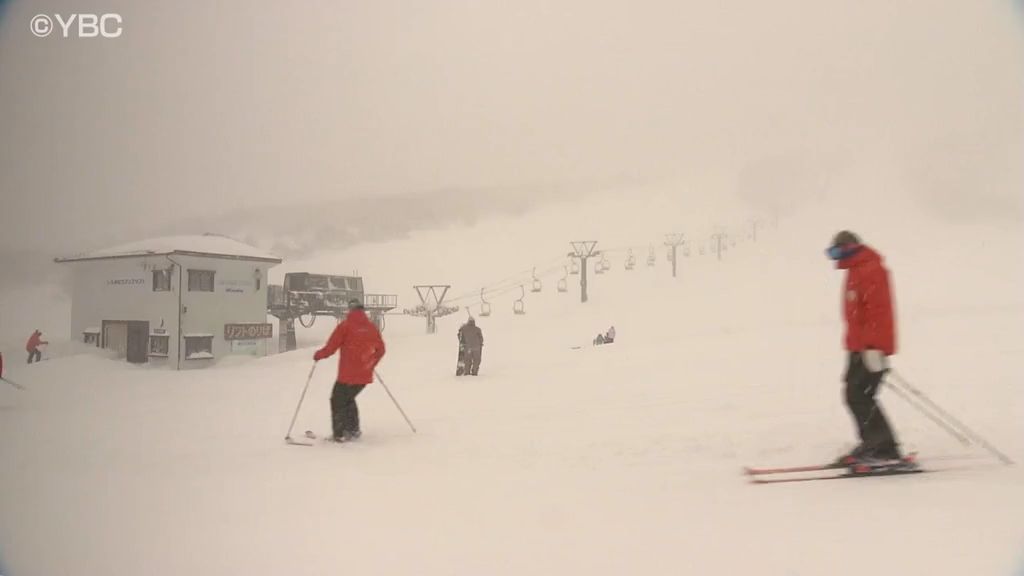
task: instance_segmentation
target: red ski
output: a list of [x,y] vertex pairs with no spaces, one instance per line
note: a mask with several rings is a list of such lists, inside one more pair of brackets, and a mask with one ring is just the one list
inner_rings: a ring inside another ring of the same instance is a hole
[[[745,468],[744,473],[748,475],[753,483],[770,483],[791,482],[889,475],[909,474],[923,472],[917,465],[916,453],[912,453],[901,458],[899,462],[872,464],[857,462],[848,464],[842,463],[832,463],[821,465],[815,465],[769,468]],[[809,473],[816,473],[841,470],[846,472],[839,474],[804,476],[791,476],[792,474]],[[762,478],[771,475],[784,475],[780,478]]]
[[745,474],[752,476],[772,474],[776,474],[823,471],[837,469],[845,469],[850,466],[846,464],[833,463],[821,465],[811,465],[787,467],[767,468],[762,468],[746,467],[744,470]]
[[916,474],[926,472],[926,470],[919,468],[912,469],[885,469],[862,472],[849,471],[841,474],[788,477],[773,477],[769,478],[757,477],[751,477],[751,482],[757,484],[768,484],[813,481],[875,477],[882,476],[887,476],[911,474]]

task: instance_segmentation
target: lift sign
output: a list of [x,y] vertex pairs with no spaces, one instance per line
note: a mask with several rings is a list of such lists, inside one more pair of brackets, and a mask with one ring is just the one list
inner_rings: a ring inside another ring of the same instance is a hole
[[224,339],[228,341],[237,340],[267,339],[272,337],[273,331],[272,324],[268,323],[259,324],[258,322],[253,324],[226,324]]

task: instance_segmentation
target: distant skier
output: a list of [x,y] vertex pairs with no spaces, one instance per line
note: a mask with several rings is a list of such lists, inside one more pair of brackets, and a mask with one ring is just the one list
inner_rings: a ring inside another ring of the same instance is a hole
[[42,354],[38,347],[49,343],[46,341],[42,340],[42,334],[38,329],[33,332],[26,344],[26,350],[28,353],[28,364],[42,360]]
[[465,364],[464,374],[473,375],[478,375],[482,354],[482,348],[484,344],[484,340],[481,329],[476,324],[474,318],[470,317],[465,324],[460,327],[459,334],[460,345],[463,350],[463,356]]
[[846,403],[856,424],[861,442],[852,452],[840,458],[844,464],[870,459],[900,459],[900,454],[897,443],[886,417],[875,397],[888,367],[888,357],[896,352],[895,326],[888,271],[884,266],[882,257],[850,231],[842,231],[835,236],[826,252],[839,269],[848,270],[842,297],[846,326],[845,346],[849,353],[848,365],[845,377],[845,391]]
[[333,440],[340,442],[358,439],[361,435],[358,407],[355,398],[374,378],[374,369],[385,353],[385,346],[379,330],[367,316],[363,305],[358,299],[348,301],[348,312],[345,320],[338,324],[325,345],[314,354],[314,361],[326,359],[340,349],[338,375],[330,398]]

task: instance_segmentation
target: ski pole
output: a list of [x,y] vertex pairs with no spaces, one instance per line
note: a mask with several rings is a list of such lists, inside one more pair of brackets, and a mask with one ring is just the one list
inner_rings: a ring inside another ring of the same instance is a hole
[[286,441],[292,441],[291,434],[300,409],[314,373],[316,365],[316,362],[314,361],[301,394],[285,438]]
[[19,390],[25,390],[25,388],[19,384],[6,378],[4,378],[0,377],[0,381],[1,380],[9,384],[15,388]]
[[376,378],[384,388],[394,404],[405,420],[413,432],[417,434],[417,431],[413,424],[403,410],[392,393],[390,391],[383,380],[378,373],[374,370],[374,374]]
[[890,382],[886,381],[889,389],[895,393],[911,406],[918,410],[922,414],[927,417],[957,439],[962,445],[967,446],[972,444],[969,438],[968,438],[937,416],[926,410],[924,406],[915,401],[907,392]]
[[987,450],[994,455],[1005,464],[1009,465],[1014,464],[1014,461],[987,441],[965,425],[959,420],[943,409],[928,397],[919,389],[915,387],[899,374],[892,371],[898,385],[902,386],[907,391],[923,401],[950,424],[958,428],[960,432],[974,442]]

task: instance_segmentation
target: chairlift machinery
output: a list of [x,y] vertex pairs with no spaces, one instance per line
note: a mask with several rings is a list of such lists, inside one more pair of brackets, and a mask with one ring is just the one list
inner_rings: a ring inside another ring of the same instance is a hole
[[344,318],[348,311],[348,300],[356,299],[362,302],[370,318],[380,330],[384,329],[386,314],[397,307],[397,294],[368,294],[364,292],[362,277],[298,272],[285,273],[283,285],[267,285],[267,313],[277,318],[279,322],[280,351],[295,350],[297,346],[294,323],[297,318],[301,326],[311,328],[319,316],[327,316],[336,322]]

